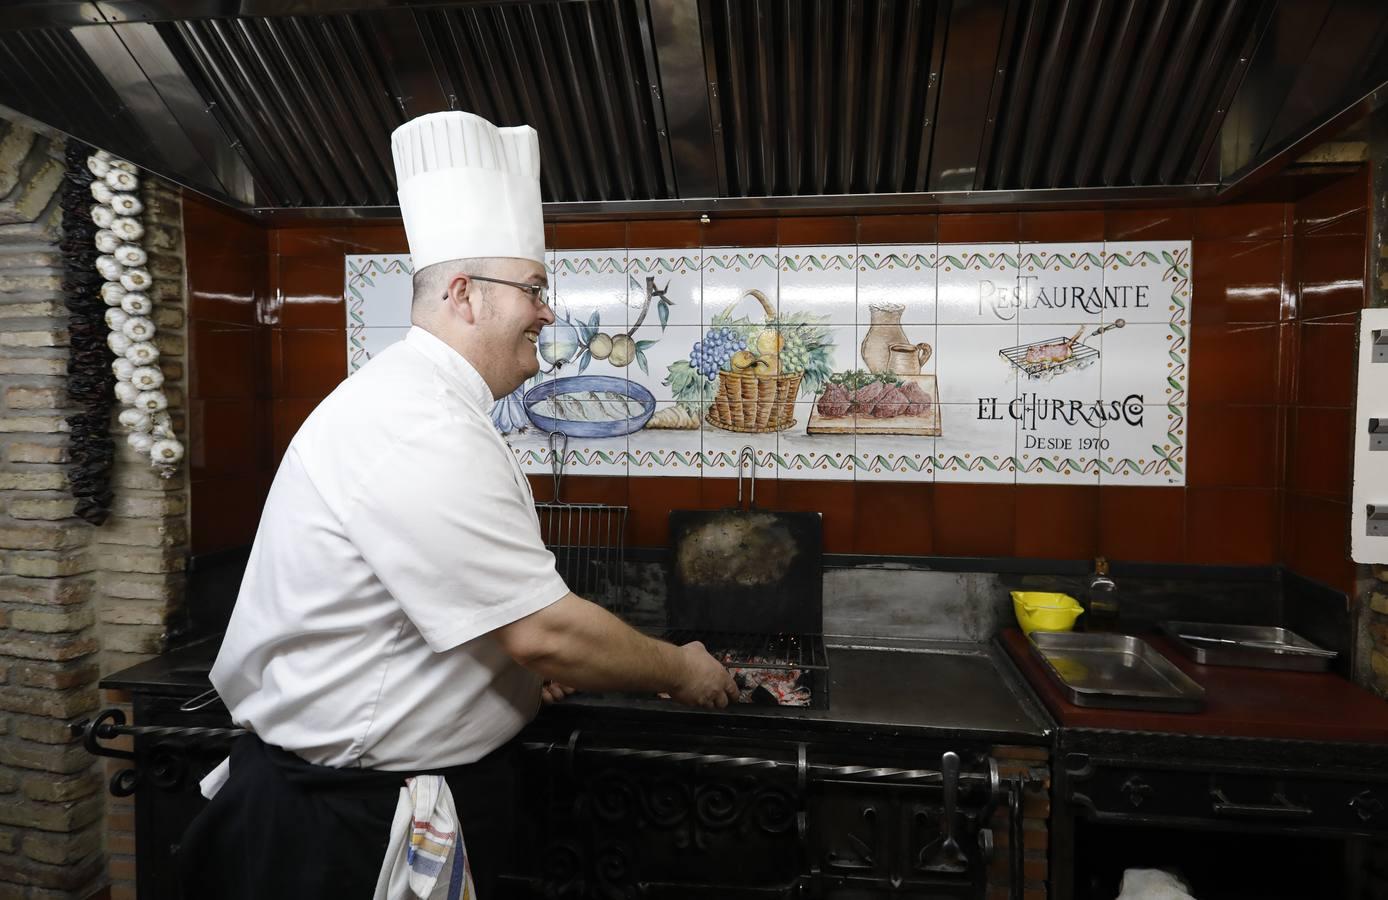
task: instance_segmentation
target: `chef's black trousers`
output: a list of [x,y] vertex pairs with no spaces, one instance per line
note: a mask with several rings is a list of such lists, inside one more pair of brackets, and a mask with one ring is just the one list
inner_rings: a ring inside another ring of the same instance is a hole
[[175,856],[184,900],[371,900],[387,848],[390,826],[405,778],[418,774],[444,774],[455,800],[480,900],[499,898],[498,874],[509,869],[514,842],[515,755],[509,745],[470,765],[425,772],[396,772],[316,766],[251,734],[236,738],[231,749],[230,778],[188,828]]

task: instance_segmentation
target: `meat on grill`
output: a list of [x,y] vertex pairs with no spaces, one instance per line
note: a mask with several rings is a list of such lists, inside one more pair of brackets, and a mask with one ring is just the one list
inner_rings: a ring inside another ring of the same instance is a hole
[[1030,364],[1060,363],[1069,359],[1073,354],[1075,344],[1085,329],[1082,325],[1074,336],[1068,339],[1049,342],[1028,348],[1025,354],[1025,363]]
[[[729,671],[733,676],[740,693],[738,702],[771,705],[803,707],[810,705],[811,690],[804,682],[804,670],[792,666],[768,668],[760,666],[772,666],[789,661],[758,656],[740,659],[731,653],[724,653],[721,660],[726,664],[730,664]],[[747,667],[735,665],[743,662]]]

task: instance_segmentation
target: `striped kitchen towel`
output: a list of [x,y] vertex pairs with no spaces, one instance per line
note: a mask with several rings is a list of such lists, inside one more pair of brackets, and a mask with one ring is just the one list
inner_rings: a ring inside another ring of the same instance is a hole
[[391,828],[389,843],[375,892],[375,900],[477,900],[465,846],[452,795],[446,780],[440,775],[410,777],[401,789]]

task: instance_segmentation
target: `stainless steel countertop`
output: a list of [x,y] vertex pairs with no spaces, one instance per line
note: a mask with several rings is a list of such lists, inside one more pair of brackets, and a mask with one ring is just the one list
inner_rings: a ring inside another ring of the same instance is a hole
[[704,711],[680,706],[669,700],[626,694],[575,694],[559,706],[592,711],[604,710],[648,713],[658,717],[691,715],[719,718],[736,725],[747,725],[759,719],[779,727],[792,728],[798,725],[862,725],[881,730],[922,733],[964,733],[1000,741],[1045,742],[1053,729],[1050,720],[1003,652],[990,644],[825,636],[829,654],[830,706],[825,710],[736,704],[724,710]]

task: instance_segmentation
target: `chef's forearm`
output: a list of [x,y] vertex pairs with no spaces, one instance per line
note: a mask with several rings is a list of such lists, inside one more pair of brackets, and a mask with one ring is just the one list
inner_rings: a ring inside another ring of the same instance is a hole
[[571,593],[559,601],[494,633],[510,657],[543,677],[585,690],[672,691],[680,679],[684,668],[676,646],[644,636],[602,608]]

